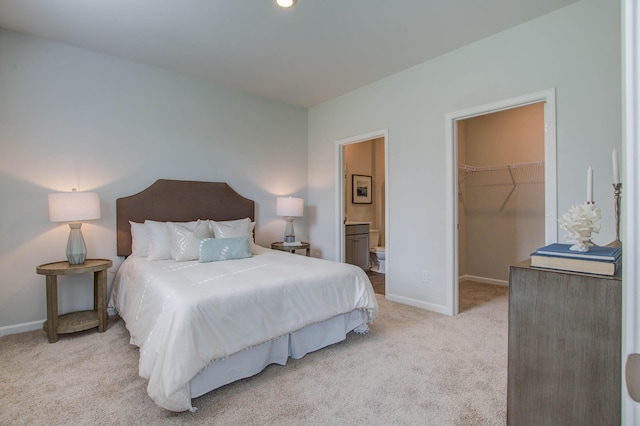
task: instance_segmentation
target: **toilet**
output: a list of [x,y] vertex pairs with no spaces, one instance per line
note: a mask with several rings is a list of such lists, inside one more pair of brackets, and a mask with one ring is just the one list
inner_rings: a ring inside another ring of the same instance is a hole
[[378,246],[380,239],[380,231],[377,229],[370,229],[369,234],[370,256],[372,266],[371,266],[370,270],[374,272],[385,273],[385,246]]

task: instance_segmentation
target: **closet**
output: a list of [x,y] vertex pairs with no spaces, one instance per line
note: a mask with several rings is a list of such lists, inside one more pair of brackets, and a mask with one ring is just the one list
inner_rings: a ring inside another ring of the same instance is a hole
[[508,266],[528,258],[531,252],[544,245],[545,237],[544,172],[544,103],[538,103],[457,121],[458,159],[458,260],[460,281],[467,280],[491,284],[508,285]]

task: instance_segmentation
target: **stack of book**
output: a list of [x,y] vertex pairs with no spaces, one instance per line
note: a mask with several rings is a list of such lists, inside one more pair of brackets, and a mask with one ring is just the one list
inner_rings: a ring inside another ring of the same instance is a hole
[[587,252],[579,252],[570,250],[571,244],[566,244],[554,243],[541,248],[532,253],[531,258],[531,266],[545,268],[576,272],[614,276],[621,266],[622,249],[618,247],[595,246],[591,246]]

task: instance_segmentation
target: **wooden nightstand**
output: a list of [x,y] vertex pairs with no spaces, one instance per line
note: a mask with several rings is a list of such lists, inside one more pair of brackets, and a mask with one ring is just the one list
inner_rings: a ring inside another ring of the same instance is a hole
[[271,249],[289,252],[294,254],[295,250],[299,250],[306,249],[306,256],[310,258],[310,244],[307,242],[301,242],[297,245],[286,245],[282,242],[275,242],[271,244]]
[[[112,266],[112,261],[104,259],[88,259],[81,265],[71,265],[66,261],[50,263],[41,265],[35,269],[38,274],[46,276],[47,307],[47,321],[42,325],[47,334],[49,342],[54,344],[58,339],[58,334],[71,333],[97,327],[99,332],[105,332],[108,317],[107,310],[107,297],[106,293],[107,269]],[[66,275],[83,274],[86,273],[94,273],[94,310],[74,312],[58,316],[57,275]]]

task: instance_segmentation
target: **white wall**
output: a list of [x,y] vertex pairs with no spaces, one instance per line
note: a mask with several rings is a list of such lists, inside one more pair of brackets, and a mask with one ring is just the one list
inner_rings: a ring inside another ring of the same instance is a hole
[[[64,259],[69,227],[48,221],[47,193],[73,189],[97,191],[101,198],[102,219],[85,223],[82,228],[90,257],[102,257],[114,260],[109,282],[121,260],[115,256],[115,199],[141,191],[159,178],[217,181],[226,181],[240,194],[257,201],[257,242],[264,245],[282,238],[285,222],[275,215],[275,195],[291,195],[306,197],[307,156],[307,110],[222,88],[167,71],[40,39],[0,30],[0,334],[40,327],[35,323],[46,319],[45,278],[35,273],[36,265]],[[91,308],[92,294],[89,275],[59,278],[60,312]],[[298,218],[295,226],[300,239],[306,240],[306,218]]]
[[[388,128],[389,191],[387,195],[390,211],[387,247],[389,260],[388,297],[445,313],[447,283],[445,277],[447,269],[445,247],[446,224],[445,209],[446,200],[445,185],[446,175],[445,114],[555,87],[557,91],[558,208],[560,215],[574,204],[583,202],[586,190],[586,169],[591,163],[595,170],[594,197],[603,211],[602,229],[595,242],[606,243],[614,238],[611,159],[613,147],[621,148],[620,3],[612,0],[584,0],[570,6],[414,67],[315,107],[309,110],[309,202],[320,219],[310,224],[310,239],[326,258],[336,258],[336,225],[335,190],[337,177],[335,159],[336,141],[382,128]],[[421,270],[429,270],[429,284],[420,282]]]

